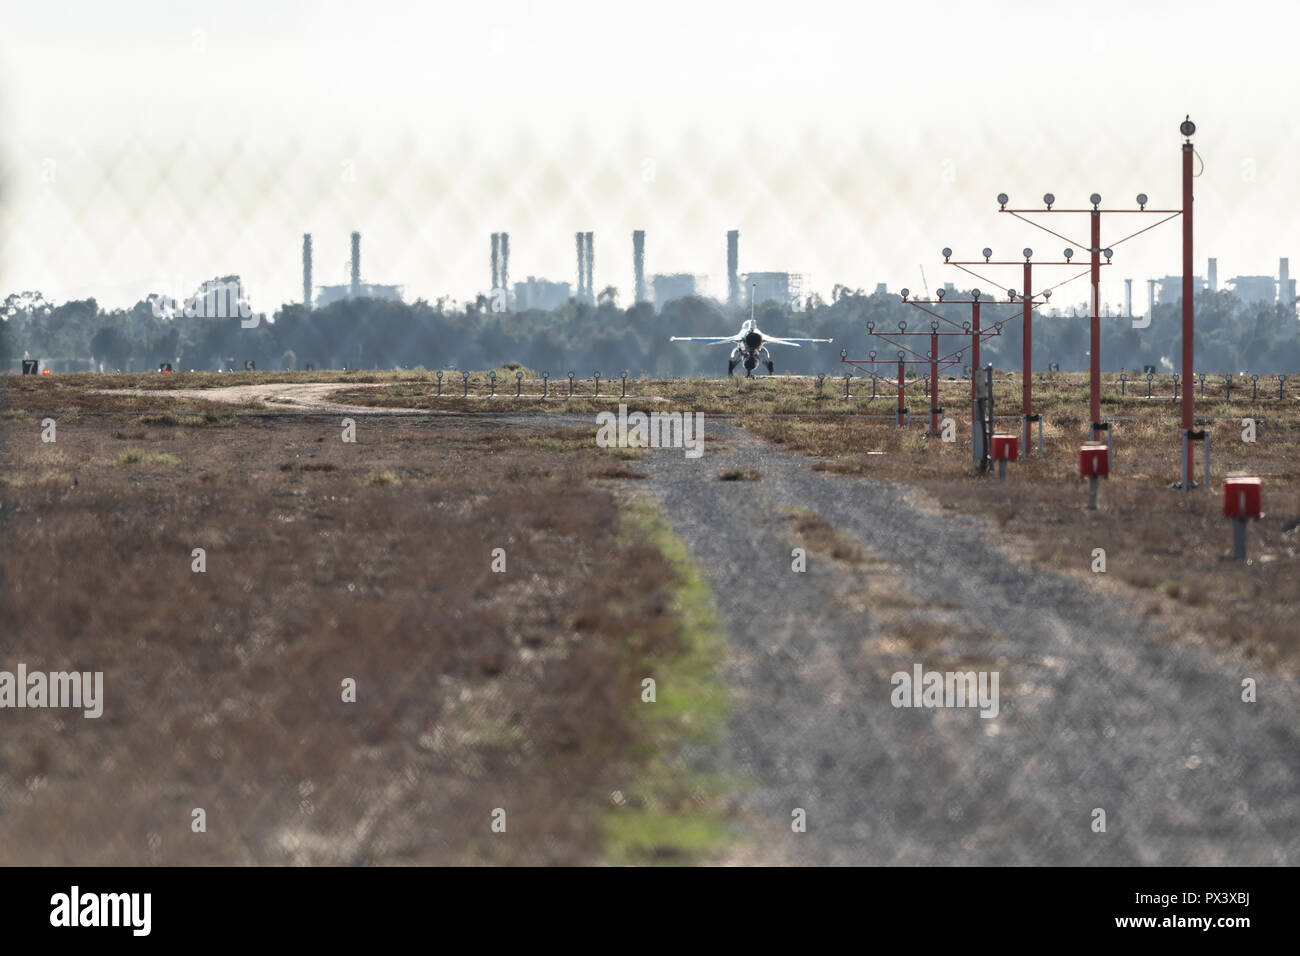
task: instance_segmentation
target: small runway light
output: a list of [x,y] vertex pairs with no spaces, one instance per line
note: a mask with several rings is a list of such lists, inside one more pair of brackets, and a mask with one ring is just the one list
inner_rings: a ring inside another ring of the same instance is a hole
[[1098,207],[1101,201],[1101,197],[1100,194],[1094,193],[1090,196],[1090,201],[1093,205],[1094,209]]
[[901,291],[901,296],[904,301],[906,301],[909,295],[909,289],[905,287]]
[[1054,194],[1049,192],[1043,196],[1043,200],[1047,209],[1050,210],[1055,201]]
[[1004,193],[998,193],[997,200],[1000,206],[1000,208],[1004,209],[1006,204],[1009,200],[1008,194]]
[[1148,201],[1147,193],[1141,193],[1137,195],[1136,199],[1141,209],[1144,209]]
[[1103,252],[1103,254],[1108,261],[1112,258],[1113,254],[1113,250],[1107,247]]
[[991,258],[992,252],[991,248],[985,247],[982,251],[982,253],[986,259],[986,262]]
[[943,288],[937,288],[936,292],[937,297],[941,302],[944,297],[945,291]]
[[1032,249],[1027,247],[1023,250],[1023,254],[1027,262],[1032,256]]
[[1064,256],[1068,264],[1071,259],[1074,253],[1072,248],[1067,247],[1064,251]]
[[941,251],[946,263],[951,256],[952,252],[951,248],[946,247]]
[[1013,288],[1008,290],[1009,301],[1014,302],[1016,298],[1017,294],[1016,290]]
[[1195,133],[1196,127],[1194,123],[1190,121],[1190,116],[1188,115],[1180,126],[1180,131],[1184,136],[1189,137]]
[[977,288],[972,290],[972,296],[974,300],[978,301],[981,296],[981,291]]
[[1043,295],[1046,300],[1050,300],[1052,293],[1050,289],[1044,290]]

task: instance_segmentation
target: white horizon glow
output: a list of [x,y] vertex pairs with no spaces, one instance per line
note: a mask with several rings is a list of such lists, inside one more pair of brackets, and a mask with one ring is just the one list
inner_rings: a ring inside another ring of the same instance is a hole
[[[0,56],[0,295],[34,289],[57,301],[94,295],[106,308],[130,305],[151,291],[189,290],[213,276],[239,274],[259,312],[301,299],[301,234],[313,234],[316,285],[345,282],[351,230],[361,230],[363,280],[404,285],[407,299],[471,298],[489,286],[489,233],[510,232],[512,282],[530,275],[574,283],[574,231],[594,231],[596,290],[615,285],[625,306],[632,298],[631,231],[646,229],[646,272],[708,275],[707,291],[725,295],[725,231],[740,229],[740,270],[808,273],[812,289],[828,299],[832,285],[908,287],[986,284],[942,263],[941,247],[972,260],[984,244],[1011,260],[1028,244],[1039,258],[1058,258],[1065,243],[996,212],[998,191],[1029,207],[1053,191],[1059,207],[1082,208],[1093,191],[1109,206],[1135,207],[1139,191],[1158,209],[1181,206],[1179,121],[1190,112],[1205,173],[1196,180],[1196,272],[1216,256],[1220,286],[1236,275],[1276,274],[1278,259],[1299,251],[1300,191],[1291,168],[1300,135],[1287,109],[1296,97],[1289,38],[1271,5],[1245,3],[1226,17],[1211,3],[1140,2],[1062,14],[1019,0],[964,7],[678,2],[626,8],[569,0],[409,8],[403,3],[211,4],[138,0],[118,5],[8,6]],[[1103,301],[1123,302],[1123,278],[1134,279],[1134,312],[1145,313],[1145,280],[1181,271],[1177,220],[1119,247],[1103,278]],[[1068,237],[1086,265],[1087,216],[1041,219]],[[1104,216],[1103,244],[1155,220]],[[1083,279],[1053,297],[1061,309],[1088,296]],[[1012,268],[990,278],[1019,289],[1022,276]]]

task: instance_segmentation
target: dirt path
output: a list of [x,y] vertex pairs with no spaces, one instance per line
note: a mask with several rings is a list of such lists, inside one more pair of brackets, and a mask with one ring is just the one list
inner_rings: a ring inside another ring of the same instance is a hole
[[[809,459],[775,449],[731,425],[713,424],[708,434],[725,442],[694,461],[679,450],[656,450],[640,463],[673,526],[706,570],[728,629],[733,710],[726,738],[700,762],[754,783],[734,807],[740,835],[762,861],[825,864],[1288,864],[1300,863],[1300,689],[1295,682],[1241,663],[1222,650],[1163,641],[1137,611],[1089,580],[1016,564],[989,543],[994,534],[983,523],[930,509],[900,486],[811,472]],[[923,670],[998,670],[1001,712],[988,720],[972,709],[894,708],[890,674]],[[888,564],[852,567],[810,549],[806,574],[792,571],[791,548],[800,542],[781,515],[788,508],[809,509],[867,546]],[[719,481],[721,468],[756,468],[758,482]],[[1242,679],[1258,682],[1258,703],[1242,703]],[[793,809],[806,810],[807,833],[792,833]],[[1106,811],[1106,832],[1092,831],[1095,807]]]
[[439,414],[420,409],[359,406],[330,401],[329,396],[335,393],[367,388],[387,388],[387,383],[328,383],[280,383],[225,386],[209,388],[157,390],[153,389],[129,389],[97,390],[96,394],[119,395],[161,395],[242,405],[259,402],[291,412],[345,412],[355,414]]

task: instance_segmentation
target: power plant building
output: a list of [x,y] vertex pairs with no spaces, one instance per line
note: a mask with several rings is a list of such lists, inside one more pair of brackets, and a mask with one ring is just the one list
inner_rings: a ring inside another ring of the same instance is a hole
[[524,282],[517,282],[514,286],[514,308],[519,311],[536,310],[549,311],[560,307],[567,303],[571,296],[570,285],[566,282],[553,282],[545,279],[528,276]]
[[655,305],[660,307],[672,301],[690,297],[697,295],[697,287],[696,278],[693,274],[685,273],[659,274],[652,277],[651,283],[653,290],[653,297]]
[[[1166,276],[1159,279],[1149,280],[1154,283],[1156,294],[1156,304],[1166,304],[1182,300],[1183,276]],[[1193,288],[1201,292],[1206,288],[1205,281],[1200,276],[1193,276]]]
[[[1288,305],[1295,302],[1295,280],[1290,278],[1289,259],[1280,258],[1277,277],[1263,275],[1239,276],[1226,280],[1225,287],[1245,305],[1266,305],[1280,302]],[[1180,301],[1182,297],[1182,276],[1167,276],[1160,279],[1149,280],[1158,294],[1156,301],[1163,304]],[[1208,263],[1208,284],[1199,277],[1193,279],[1195,287],[1201,291],[1219,292],[1217,258],[1209,258]]]
[[1277,298],[1277,281],[1271,276],[1239,276],[1227,281],[1234,295],[1244,304],[1273,304]]
[[399,285],[362,283],[318,286],[314,306],[319,309],[335,302],[353,298],[369,298],[392,301],[403,301],[404,287]]
[[784,272],[757,272],[745,274],[744,279],[747,293],[752,287],[754,303],[761,304],[771,301],[790,307],[802,294],[803,286],[803,276]]

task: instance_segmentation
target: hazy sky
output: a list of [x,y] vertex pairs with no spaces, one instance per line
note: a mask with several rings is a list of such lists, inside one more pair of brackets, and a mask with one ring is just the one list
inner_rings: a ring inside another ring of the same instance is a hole
[[[964,280],[938,253],[947,244],[970,258],[985,244],[1009,256],[1027,245],[1055,259],[1065,243],[995,212],[998,191],[1029,204],[1051,190],[1063,205],[1080,206],[1091,192],[1127,208],[1141,190],[1159,207],[1181,204],[1179,121],[1189,112],[1198,126],[1197,271],[1215,254],[1221,282],[1237,274],[1275,274],[1279,256],[1300,257],[1296,42],[1300,16],[1284,4],[1175,2],[1055,4],[1001,0],[976,4],[797,2],[615,4],[566,0],[447,4],[125,0],[119,3],[3,3],[0,68],[0,294],[36,288],[55,300],[93,294],[108,306],[129,304],[151,290],[185,293],[212,275],[241,274],[258,310],[301,299],[301,233],[314,234],[316,284],[345,282],[350,230],[363,231],[363,279],[404,284],[407,298],[469,297],[489,286],[489,233],[511,232],[511,280],[533,275],[574,282],[574,231],[595,231],[595,283],[632,295],[631,230],[647,229],[647,271],[707,274],[714,292],[725,292],[725,230],[741,229],[741,269],[803,271],[824,296],[835,282],[893,289]],[[1180,271],[1178,221],[1121,246],[1102,292],[1116,303],[1129,276],[1140,312],[1147,278]],[[1080,244],[1087,241],[1087,216],[1043,220]],[[1106,243],[1140,226],[1133,215],[1103,218]],[[1016,269],[992,277],[1018,288]]]

